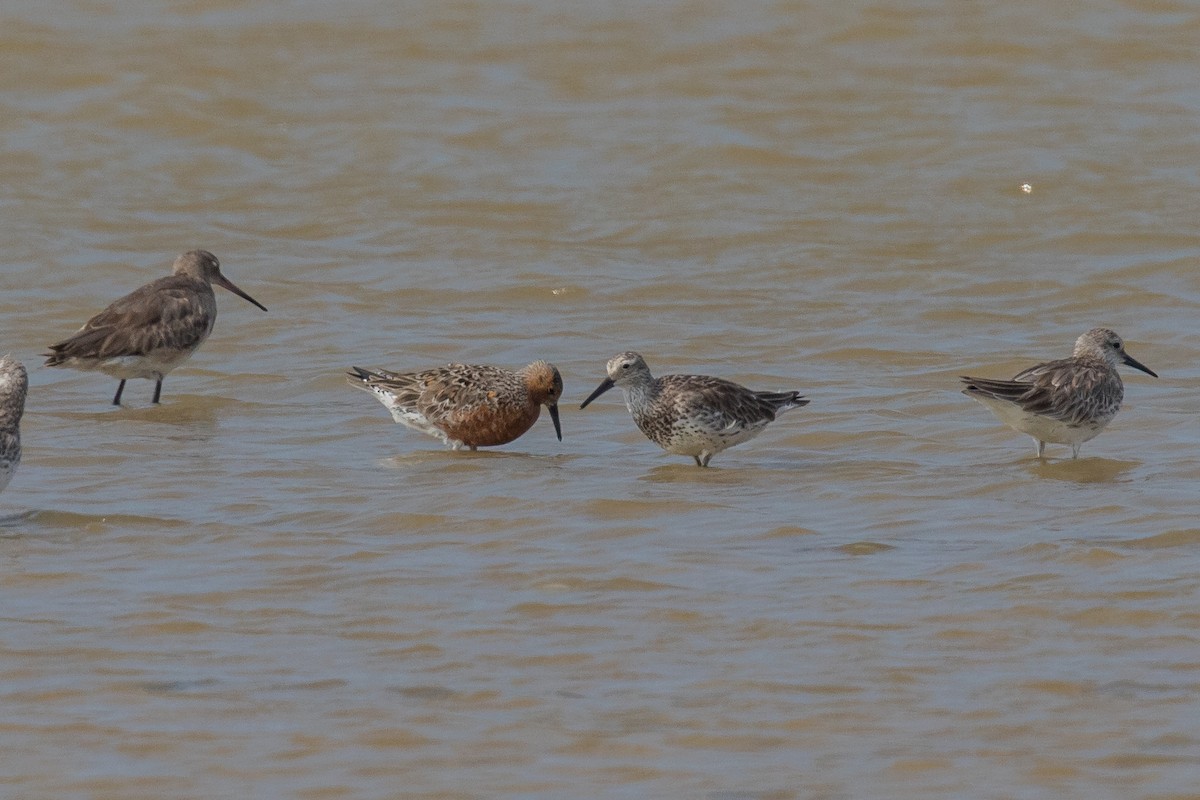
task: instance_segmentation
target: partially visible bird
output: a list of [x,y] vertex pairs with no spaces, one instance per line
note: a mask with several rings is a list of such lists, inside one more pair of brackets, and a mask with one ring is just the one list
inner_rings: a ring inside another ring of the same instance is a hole
[[1072,357],[1039,364],[1022,371],[1010,381],[960,376],[965,386],[963,393],[990,408],[1000,420],[1013,429],[1028,434],[1036,441],[1038,459],[1043,457],[1046,443],[1070,444],[1074,458],[1078,458],[1081,445],[1098,435],[1116,415],[1123,399],[1123,383],[1117,370],[1118,364],[1125,364],[1157,378],[1157,374],[1126,353],[1123,341],[1113,330],[1095,327],[1077,338]]
[[622,390],[627,407],[637,425],[648,438],[669,453],[692,456],[698,466],[706,467],[715,454],[755,437],[782,412],[807,405],[810,401],[795,391],[771,392],[751,390],[733,382],[715,377],[695,375],[670,375],[654,378],[642,356],[635,352],[624,352],[609,360],[606,367],[607,377],[580,406],[584,408],[599,396],[615,386]]
[[119,406],[126,380],[133,378],[155,379],[156,385],[152,403],[159,403],[164,377],[191,356],[212,332],[217,313],[213,282],[264,310],[268,310],[221,274],[219,260],[207,250],[193,250],[176,257],[171,275],[155,280],[120,298],[89,320],[72,336],[51,346],[45,365],[102,372],[120,381],[112,403]]
[[0,492],[9,484],[20,462],[22,452],[19,426],[24,410],[28,386],[27,370],[20,362],[7,355],[0,359]]
[[419,372],[401,373],[352,367],[347,379],[351,385],[374,394],[391,413],[395,421],[439,439],[453,449],[501,445],[511,442],[529,430],[539,417],[541,406],[546,406],[560,442],[562,437],[557,404],[563,389],[561,374],[552,364],[538,360],[514,372],[494,366],[455,363]]

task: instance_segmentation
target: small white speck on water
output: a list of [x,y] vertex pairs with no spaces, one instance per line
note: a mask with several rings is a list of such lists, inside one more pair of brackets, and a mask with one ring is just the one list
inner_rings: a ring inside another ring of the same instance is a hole
[[1031,193],[1033,188],[1031,184],[1027,183],[1023,183],[1020,188],[1023,193],[1027,194]]

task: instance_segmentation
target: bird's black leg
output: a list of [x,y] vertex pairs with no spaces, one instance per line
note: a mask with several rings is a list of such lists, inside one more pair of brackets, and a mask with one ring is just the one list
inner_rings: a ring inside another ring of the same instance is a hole
[[156,385],[154,394],[152,402],[155,404],[159,404],[163,380],[161,377],[156,380]]
[[126,380],[122,378],[119,383],[118,388],[112,402],[113,405],[119,406],[123,390],[125,386]]

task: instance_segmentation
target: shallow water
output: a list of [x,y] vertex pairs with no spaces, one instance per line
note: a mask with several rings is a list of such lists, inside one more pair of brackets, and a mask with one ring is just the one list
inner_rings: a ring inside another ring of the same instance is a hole
[[[1100,798],[1193,798],[1200,765],[1200,558],[1196,309],[1200,302],[1195,47],[1200,18],[1188,3],[1013,4],[886,3],[504,3],[44,4],[13,0],[0,25],[0,162],[5,164],[0,344],[31,367],[23,465],[0,501],[0,795],[25,798],[305,797]],[[233,280],[271,310],[268,314],[219,289],[220,320],[198,355],[167,378],[158,408],[149,381],[130,382],[122,410],[108,406],[116,383],[101,375],[42,369],[38,355],[110,300],[166,272],[176,253],[211,248]],[[513,445],[461,454],[393,424],[380,404],[343,383],[350,364],[410,370],[456,359],[516,366],[549,358],[566,378],[562,444],[545,418]],[[760,388],[799,388],[813,401],[701,470],[645,441],[613,392],[579,411],[613,353],[637,348],[655,371],[717,374]],[[1110,325],[1161,379],[1129,371],[1122,414],[1072,462],[1061,445],[1036,462],[1033,444],[958,392],[959,373],[1004,376],[1066,353],[1082,331]]]

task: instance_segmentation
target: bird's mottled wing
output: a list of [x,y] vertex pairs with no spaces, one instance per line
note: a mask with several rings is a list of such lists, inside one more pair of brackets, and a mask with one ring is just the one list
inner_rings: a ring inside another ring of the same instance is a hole
[[213,317],[197,299],[196,289],[191,282],[178,276],[169,276],[148,284],[117,300],[92,318],[73,336],[51,346],[51,362],[58,363],[74,357],[105,359],[132,356],[144,356],[163,347],[188,351],[202,341],[211,329]]
[[444,367],[420,373],[422,387],[418,403],[419,410],[435,424],[454,426],[496,410],[501,390],[506,383],[519,381],[514,375],[502,369],[484,365],[450,364]]
[[710,376],[668,375],[660,378],[660,397],[673,397],[677,418],[703,419],[713,431],[733,432],[751,428],[759,428],[775,419],[775,405],[752,391],[740,385],[724,379]]
[[370,370],[354,367],[355,373],[350,376],[352,384],[373,392],[381,398],[389,408],[395,407],[416,414],[423,387],[422,376],[429,373],[399,373],[383,370]]
[[1037,365],[1021,372],[1010,381],[968,377],[963,377],[967,393],[984,395],[1013,403],[1027,413],[1057,420],[1072,425],[1083,425],[1107,413],[1114,413],[1120,403],[1123,390],[1118,376],[1103,363],[1091,364],[1074,359],[1064,359]]

